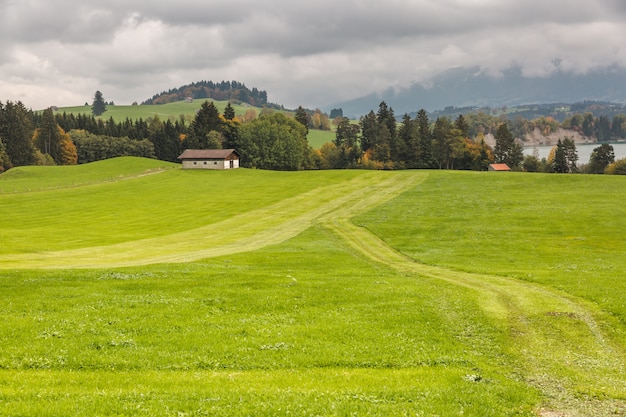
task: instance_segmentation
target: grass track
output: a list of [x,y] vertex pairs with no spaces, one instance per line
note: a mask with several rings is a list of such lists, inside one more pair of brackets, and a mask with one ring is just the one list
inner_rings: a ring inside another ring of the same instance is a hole
[[[519,347],[519,351],[509,353],[518,357],[526,378],[549,398],[548,406],[570,415],[613,416],[618,409],[623,409],[626,398],[626,381],[624,375],[626,368],[626,351],[605,335],[611,330],[602,326],[607,324],[607,315],[582,300],[535,284],[497,276],[467,273],[446,268],[422,264],[396,251],[366,229],[355,225],[347,218],[336,218],[326,225],[366,256],[400,271],[443,280],[473,290],[479,295],[481,308],[510,328],[511,335]],[[602,397],[607,395],[615,400],[605,401],[595,399],[598,395]],[[583,345],[578,343],[581,337],[587,342]],[[580,389],[581,381],[585,381],[585,389]],[[576,334],[578,338],[570,338],[565,335]],[[595,320],[602,315],[601,323]]]
[[271,205],[244,213],[210,225],[160,237],[109,245],[67,250],[33,253],[0,255],[0,268],[8,269],[21,268],[78,268],[113,267],[166,263],[179,263],[235,253],[246,252],[279,243],[297,235],[309,227],[319,218],[325,215],[334,216],[337,209],[352,215],[368,210],[410,188],[426,177],[410,173],[383,173],[370,172],[361,175],[349,181],[329,186],[323,186]]

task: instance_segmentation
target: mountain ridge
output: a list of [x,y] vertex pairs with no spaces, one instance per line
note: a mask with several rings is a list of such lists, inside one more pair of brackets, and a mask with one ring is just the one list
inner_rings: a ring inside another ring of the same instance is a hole
[[529,104],[572,103],[587,101],[626,103],[626,68],[610,67],[581,74],[559,70],[545,77],[526,77],[518,66],[502,71],[499,76],[490,75],[479,67],[457,67],[445,71],[422,83],[414,83],[409,87],[398,90],[391,87],[379,92],[325,106],[325,109],[342,108],[345,116],[357,118],[375,108],[383,100],[398,114],[415,112],[422,108],[430,112],[452,106],[457,107],[489,107],[516,106]]

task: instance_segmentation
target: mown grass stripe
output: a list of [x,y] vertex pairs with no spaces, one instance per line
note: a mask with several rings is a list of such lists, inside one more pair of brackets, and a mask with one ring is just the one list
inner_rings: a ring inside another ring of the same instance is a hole
[[157,263],[181,263],[212,257],[255,250],[265,246],[279,243],[295,236],[305,230],[322,216],[352,215],[365,211],[391,198],[422,180],[423,176],[413,173],[385,173],[367,172],[348,181],[328,186],[322,186],[271,205],[247,212],[210,225],[165,236],[105,246],[99,246],[70,250],[23,254],[8,254],[0,256],[0,268],[83,268],[143,265]]

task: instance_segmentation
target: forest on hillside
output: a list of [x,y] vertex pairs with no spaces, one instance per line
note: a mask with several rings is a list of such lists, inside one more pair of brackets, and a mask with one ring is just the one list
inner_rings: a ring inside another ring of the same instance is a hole
[[222,81],[218,83],[211,81],[199,81],[161,92],[142,102],[142,104],[151,105],[163,104],[190,99],[212,99],[218,101],[223,101],[227,100],[239,103],[246,103],[252,106],[261,107],[265,106],[270,108],[283,109],[282,106],[268,102],[267,93],[265,90],[259,90],[254,86],[251,90],[243,83],[236,81]]

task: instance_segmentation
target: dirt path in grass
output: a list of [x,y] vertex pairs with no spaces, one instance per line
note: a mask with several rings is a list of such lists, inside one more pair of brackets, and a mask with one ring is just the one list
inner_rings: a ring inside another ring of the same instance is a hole
[[250,251],[282,242],[297,235],[325,216],[340,212],[344,216],[357,214],[389,200],[425,179],[428,174],[412,172],[366,172],[350,180],[330,186],[321,186],[306,193],[210,225],[165,236],[105,246],[46,252],[0,255],[0,269],[102,268],[167,263],[190,262],[206,258]]
[[515,351],[509,352],[518,359],[516,364],[529,383],[541,390],[547,398],[546,406],[536,412],[540,416],[560,416],[565,417],[626,415],[626,377],[626,354],[623,347],[611,340],[606,329],[596,317],[600,317],[601,313],[583,301],[561,293],[530,283],[502,277],[470,273],[421,264],[395,250],[365,228],[354,225],[348,217],[328,216],[322,219],[328,228],[341,237],[359,252],[372,260],[385,264],[403,273],[426,276],[446,281],[475,291],[481,308],[508,329],[516,347]]

